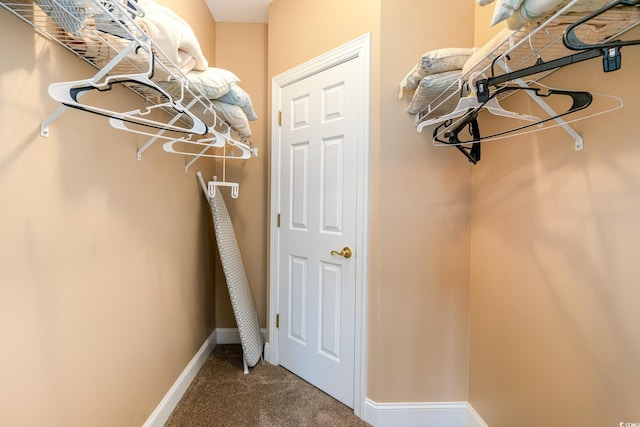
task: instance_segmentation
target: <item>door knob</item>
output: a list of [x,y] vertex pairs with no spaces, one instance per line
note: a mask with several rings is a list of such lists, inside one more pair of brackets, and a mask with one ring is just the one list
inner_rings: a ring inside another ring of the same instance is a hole
[[344,247],[342,251],[337,251],[333,250],[329,253],[332,255],[338,255],[348,259],[349,258],[352,256],[352,252],[350,248],[348,247]]

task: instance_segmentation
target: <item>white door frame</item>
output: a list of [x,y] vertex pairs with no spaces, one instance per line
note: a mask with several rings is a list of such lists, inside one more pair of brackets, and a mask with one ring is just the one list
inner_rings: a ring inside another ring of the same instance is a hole
[[279,273],[278,269],[279,237],[277,220],[278,214],[277,209],[280,204],[280,196],[279,192],[281,171],[280,167],[281,129],[278,123],[278,112],[281,111],[282,89],[291,84],[350,60],[358,60],[359,68],[358,72],[359,96],[358,102],[357,157],[357,223],[355,251],[359,254],[355,257],[356,281],[354,387],[354,413],[362,419],[365,415],[367,356],[367,283],[369,197],[370,107],[370,34],[366,34],[346,44],[274,77],[272,81],[272,122],[270,232],[270,255],[268,341],[265,347],[265,357],[268,362],[278,365],[278,330],[276,326],[276,315],[278,308],[278,293]]

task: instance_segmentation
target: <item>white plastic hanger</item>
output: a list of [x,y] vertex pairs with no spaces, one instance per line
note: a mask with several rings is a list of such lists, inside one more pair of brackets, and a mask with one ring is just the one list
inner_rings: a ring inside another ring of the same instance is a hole
[[238,198],[239,194],[239,183],[234,183],[222,181],[223,182],[217,181],[217,176],[213,176],[213,181],[208,181],[208,190],[212,197],[214,198],[217,187],[229,187],[231,190],[231,198]]
[[214,176],[212,181],[210,181],[206,185],[204,180],[200,171],[199,170],[196,174],[203,190],[208,198],[214,198],[218,187],[227,187],[231,188],[231,194],[232,198],[238,198],[239,192],[239,183],[224,182],[218,181],[216,176]]
[[[226,159],[231,158],[247,158],[245,157],[230,157],[226,155],[226,148],[225,150],[225,154],[221,155],[211,155],[203,154],[204,150],[197,154],[198,156],[211,157],[218,157],[222,158],[222,181],[218,181],[216,176],[213,177],[213,181],[209,181],[208,187],[205,191],[210,198],[212,198],[216,196],[217,187],[227,187],[231,188],[231,197],[237,199],[240,192],[240,184],[233,182],[227,182],[226,175],[227,177],[227,164]],[[249,148],[244,144],[234,141],[234,144],[239,144],[247,147],[249,153],[252,154],[257,155],[257,148]],[[203,189],[205,189],[204,183],[201,172],[196,172]],[[171,150],[173,142],[163,144],[166,146],[171,144]],[[189,154],[194,155],[194,153],[178,153],[181,154]]]
[[[178,154],[212,158],[231,159],[247,159],[253,156],[257,156],[257,148],[253,148],[246,144],[232,139],[228,139],[219,135],[214,143],[209,143],[203,140],[193,141],[186,139],[174,139],[163,144],[163,149],[168,152]],[[189,144],[203,147],[203,150],[199,153],[184,151],[174,146],[177,144]],[[221,155],[219,152],[211,153],[204,153],[210,148],[223,148],[223,152]],[[232,150],[227,152],[227,146],[231,146]],[[220,140],[225,142],[224,146],[221,147]],[[234,148],[238,151],[232,149]]]
[[[203,119],[208,127],[210,137],[199,139],[198,142],[206,144],[201,153],[205,152],[211,147],[223,147],[227,140],[232,139],[229,125],[224,121],[218,118],[216,111],[213,108],[209,99],[202,100],[201,97],[196,97],[185,106],[189,109],[199,101],[204,108]],[[110,120],[111,125],[119,129],[145,135],[152,137],[138,150],[137,155],[138,160],[141,160],[142,154],[145,151],[159,139],[180,142],[188,142],[192,140],[193,135],[188,135],[185,137],[177,138],[174,136],[165,136],[166,130],[159,130],[156,134],[152,134],[141,129],[134,129],[129,127],[125,122],[118,120]],[[179,118],[178,114],[169,121],[169,124],[174,124]],[[199,156],[197,156],[190,161],[186,168],[187,170],[190,165],[197,160]],[[206,120],[206,117],[209,112],[213,117],[213,121]]]
[[[418,132],[421,132],[424,127],[434,124],[442,123],[442,122],[459,117],[465,114],[470,110],[477,108],[482,104],[477,99],[475,92],[473,92],[467,96],[460,98],[457,105],[453,111],[447,114],[431,119],[421,121],[417,126]],[[492,98],[484,104],[483,108],[495,115],[534,122],[540,121],[540,118],[535,116],[518,113],[504,109],[499,103],[497,98]]]
[[[98,83],[91,79],[54,83],[49,86],[49,95],[55,100],[66,106],[101,115],[113,119],[112,124],[117,127],[113,122],[127,122],[158,129],[162,129],[185,133],[204,135],[208,132],[208,128],[204,122],[183,106],[179,100],[175,100],[173,96],[146,75],[142,74],[129,74],[116,76],[107,76],[103,82]],[[79,96],[85,92],[93,90],[102,91],[111,90],[113,84],[132,83],[140,84],[155,90],[168,99],[167,102],[150,106],[143,110],[139,109],[127,112],[118,112],[95,106],[84,104],[78,101]],[[145,117],[153,110],[162,107],[175,109],[178,114],[185,114],[191,119],[192,124],[189,128],[156,121]],[[119,124],[121,129],[128,130],[126,125]]]
[[[550,116],[542,120],[538,119],[539,123],[535,123],[518,127],[514,129],[504,131],[482,138],[479,142],[485,142],[510,138],[515,136],[533,133],[542,130],[560,126],[564,127],[568,124],[597,116],[621,109],[624,105],[623,101],[620,97],[612,95],[593,93],[589,93],[592,100],[588,105],[591,111],[596,108],[597,112],[585,113],[589,110],[580,108],[563,114],[558,114],[553,110],[549,108],[543,108],[547,105],[542,101],[541,106]],[[443,126],[441,130],[435,129],[433,137],[433,144],[436,146],[451,146],[467,144],[474,141],[460,141],[457,143],[443,143],[442,140],[446,138],[446,134],[451,126]],[[543,92],[557,90],[537,82],[529,81],[520,86],[523,89],[532,89],[537,87]],[[545,95],[536,95],[537,92],[530,90],[525,90],[526,93],[533,97],[538,98]],[[579,111],[584,111],[585,115],[580,115]],[[455,122],[451,125],[455,127]],[[571,116],[565,115],[571,113]]]

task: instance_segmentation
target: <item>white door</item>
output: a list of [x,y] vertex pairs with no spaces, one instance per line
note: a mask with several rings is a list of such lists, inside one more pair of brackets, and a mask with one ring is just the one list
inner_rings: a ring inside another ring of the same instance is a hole
[[354,372],[356,281],[355,261],[359,249],[356,245],[357,207],[357,168],[358,108],[357,61],[352,59],[287,86],[282,91],[282,113],[280,159],[280,201],[278,311],[279,315],[278,352],[281,365],[352,408],[354,400]]

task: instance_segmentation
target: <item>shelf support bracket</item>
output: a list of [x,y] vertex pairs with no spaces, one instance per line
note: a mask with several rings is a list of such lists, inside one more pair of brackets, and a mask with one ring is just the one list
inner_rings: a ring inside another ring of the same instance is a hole
[[[554,119],[562,129],[563,129],[575,140],[575,151],[581,151],[584,147],[584,142],[582,137],[561,117],[558,117]],[[534,93],[530,91],[525,91],[543,110],[552,116],[556,116],[557,114],[546,102]],[[517,78],[512,80],[517,85],[524,88],[530,86],[521,78]],[[503,62],[499,60],[498,64],[507,74],[513,71]]]

